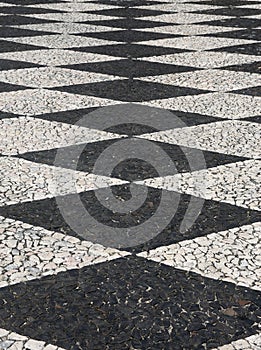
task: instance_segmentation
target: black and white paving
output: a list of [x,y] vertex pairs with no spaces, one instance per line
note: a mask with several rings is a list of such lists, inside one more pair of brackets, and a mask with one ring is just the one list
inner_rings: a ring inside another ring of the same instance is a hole
[[260,85],[261,2],[255,0],[1,0],[0,5],[0,350],[260,350],[261,232],[261,153],[260,120],[261,108]]

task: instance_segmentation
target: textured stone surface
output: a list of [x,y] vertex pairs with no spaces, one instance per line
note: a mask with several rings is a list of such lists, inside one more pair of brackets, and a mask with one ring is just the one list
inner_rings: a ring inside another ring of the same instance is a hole
[[[260,311],[260,134],[261,94],[260,23],[261,9],[259,0],[216,0],[210,1],[166,0],[1,0],[0,5],[0,350],[261,350],[258,330]],[[137,235],[143,241],[124,247],[113,244],[123,233],[134,242]],[[149,222],[149,236],[142,236]],[[134,151],[127,143],[140,145]],[[87,114],[88,124],[81,123]],[[101,158],[103,166],[96,168]]]

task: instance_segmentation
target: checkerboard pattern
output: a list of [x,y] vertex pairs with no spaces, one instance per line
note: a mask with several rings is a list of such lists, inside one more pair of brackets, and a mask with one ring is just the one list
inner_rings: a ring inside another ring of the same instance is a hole
[[[0,8],[0,349],[5,350],[181,350],[185,349],[260,350],[261,340],[258,334],[261,281],[260,240],[260,141],[261,83],[260,74],[261,2],[253,0],[42,0],[1,0]],[[162,191],[181,195],[177,211],[168,225],[152,239],[136,246],[124,249],[107,246],[80,237],[68,224],[60,212],[56,198],[74,204],[78,197],[93,217],[116,231],[129,225],[138,226],[158,205]],[[161,176],[136,158],[121,163],[110,177],[94,173],[93,167],[100,154],[108,147],[126,137],[148,141],[164,150],[177,167],[178,173]],[[153,114],[167,110],[179,117],[185,126],[173,126],[162,117],[162,128],[156,130],[139,123],[138,117],[115,127],[107,126],[106,113],[101,121],[97,121],[100,107],[115,106],[141,106]],[[129,199],[130,182],[147,189],[148,195],[143,207],[133,216],[115,213],[101,205],[95,195],[111,189],[114,195],[124,201]],[[196,221],[186,232],[181,233],[179,229],[189,201],[200,198],[204,203]],[[85,145],[76,167],[69,162],[60,168],[55,163],[57,152],[61,150],[69,155],[81,149]],[[184,155],[194,150],[201,150],[205,160],[204,168],[191,169]],[[66,184],[54,192],[52,179],[56,176],[77,178],[77,187],[73,190]],[[88,128],[77,124],[88,113],[93,119],[93,127]],[[202,192],[202,177],[207,184]]]

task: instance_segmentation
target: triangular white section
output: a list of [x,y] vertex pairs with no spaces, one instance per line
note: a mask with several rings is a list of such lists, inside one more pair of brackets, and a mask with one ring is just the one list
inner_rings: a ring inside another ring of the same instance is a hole
[[[93,53],[80,52],[63,49],[45,49],[41,50],[33,50],[13,52],[6,52],[0,53],[0,59],[5,59],[17,61],[31,62],[32,63],[48,66],[59,66],[85,63],[110,61],[111,60],[115,60],[115,57]],[[63,23],[54,23],[58,25]],[[53,24],[51,22],[50,26]]]
[[96,190],[99,188],[103,188],[128,183],[122,180],[73,170],[44,164],[36,163],[22,159],[9,157],[0,157],[0,180],[2,190],[0,193],[0,206],[9,205],[25,202],[49,198],[87,191]]
[[230,282],[257,290],[261,290],[261,272],[258,258],[261,247],[260,243],[261,235],[261,223],[255,223],[253,224],[235,228],[221,232],[209,234],[205,236],[183,241],[172,245],[159,247],[148,252],[143,252],[137,255],[170,266],[183,270],[195,272],[206,277]]
[[0,348],[5,349],[7,345],[9,350],[21,350],[25,349],[38,350],[65,350],[65,349],[45,342],[30,338],[21,334],[14,332],[1,328],[0,329]]
[[152,187],[165,189],[171,191],[175,191],[210,200],[219,201],[254,210],[261,210],[261,161],[257,160],[248,160],[246,161],[217,166],[213,168],[205,169],[188,173],[183,173],[139,181],[137,183],[146,185]]
[[83,47],[96,46],[114,44],[119,44],[115,41],[109,41],[88,37],[78,36],[76,35],[62,34],[52,35],[44,35],[24,37],[13,37],[3,38],[1,39],[9,42],[13,42],[21,44],[25,44],[57,49],[63,49]]
[[0,93],[0,111],[22,115],[31,116],[64,111],[81,109],[84,108],[106,106],[106,105],[115,104],[115,101],[107,99],[85,95],[74,94],[40,88],[38,89],[29,89]]
[[0,82],[11,83],[11,84],[20,85],[28,87],[41,88],[50,88],[62,86],[68,86],[80,84],[84,84],[123,79],[123,78],[111,75],[92,72],[88,72],[77,70],[65,68],[55,67],[39,67],[35,68],[28,68],[18,69],[4,70],[0,71]]
[[[0,222],[1,234],[5,237],[0,244],[0,252],[1,256],[0,267],[1,272],[0,281],[0,287],[2,287],[40,278],[49,275],[54,275],[60,272],[73,269],[79,269],[86,266],[108,261],[123,257],[130,254],[113,248],[109,248],[87,241],[82,241],[77,238],[56,232],[47,230],[41,227],[33,226],[22,222],[0,217]],[[20,255],[11,255],[13,249],[19,249]]]
[[31,151],[35,151],[58,148],[67,146],[94,142],[120,138],[124,137],[124,136],[117,134],[76,125],[53,121],[44,120],[39,118],[25,117],[20,117],[18,118],[4,119],[0,120],[0,153],[6,155],[12,155],[19,154]]
[[226,154],[251,158],[261,158],[261,124],[238,120],[234,120],[232,121],[225,121],[205,124],[188,127],[166,130],[153,133],[145,134],[138,136],[138,137],[150,140],[194,148]]
[[174,98],[155,100],[142,103],[147,105],[157,107],[193,113],[197,113],[214,117],[228,119],[240,119],[260,115],[261,113],[261,97],[230,93],[217,92],[207,93],[203,94],[182,96]]

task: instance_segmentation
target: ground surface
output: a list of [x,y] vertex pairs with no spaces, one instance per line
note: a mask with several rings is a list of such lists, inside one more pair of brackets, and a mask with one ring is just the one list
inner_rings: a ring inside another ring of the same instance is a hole
[[[101,1],[3,0],[0,4],[0,325],[0,349],[18,350],[23,349],[123,350],[260,349],[261,343],[258,332],[260,297],[260,118],[260,60],[261,5],[259,1],[237,0],[190,1],[186,0],[105,0]],[[114,152],[122,152],[123,156],[110,175],[103,160],[100,171],[94,168],[101,153],[114,160]],[[141,198],[143,204],[130,212],[124,211],[124,205]],[[129,244],[114,244],[121,237],[136,238]],[[91,216],[85,217],[79,209],[79,201]],[[69,178],[74,178],[78,186],[70,186]],[[56,187],[53,182],[56,177],[63,181]],[[134,147],[135,151],[126,157],[129,147]],[[116,105],[102,111],[99,107]],[[87,124],[81,120],[87,114]]]

